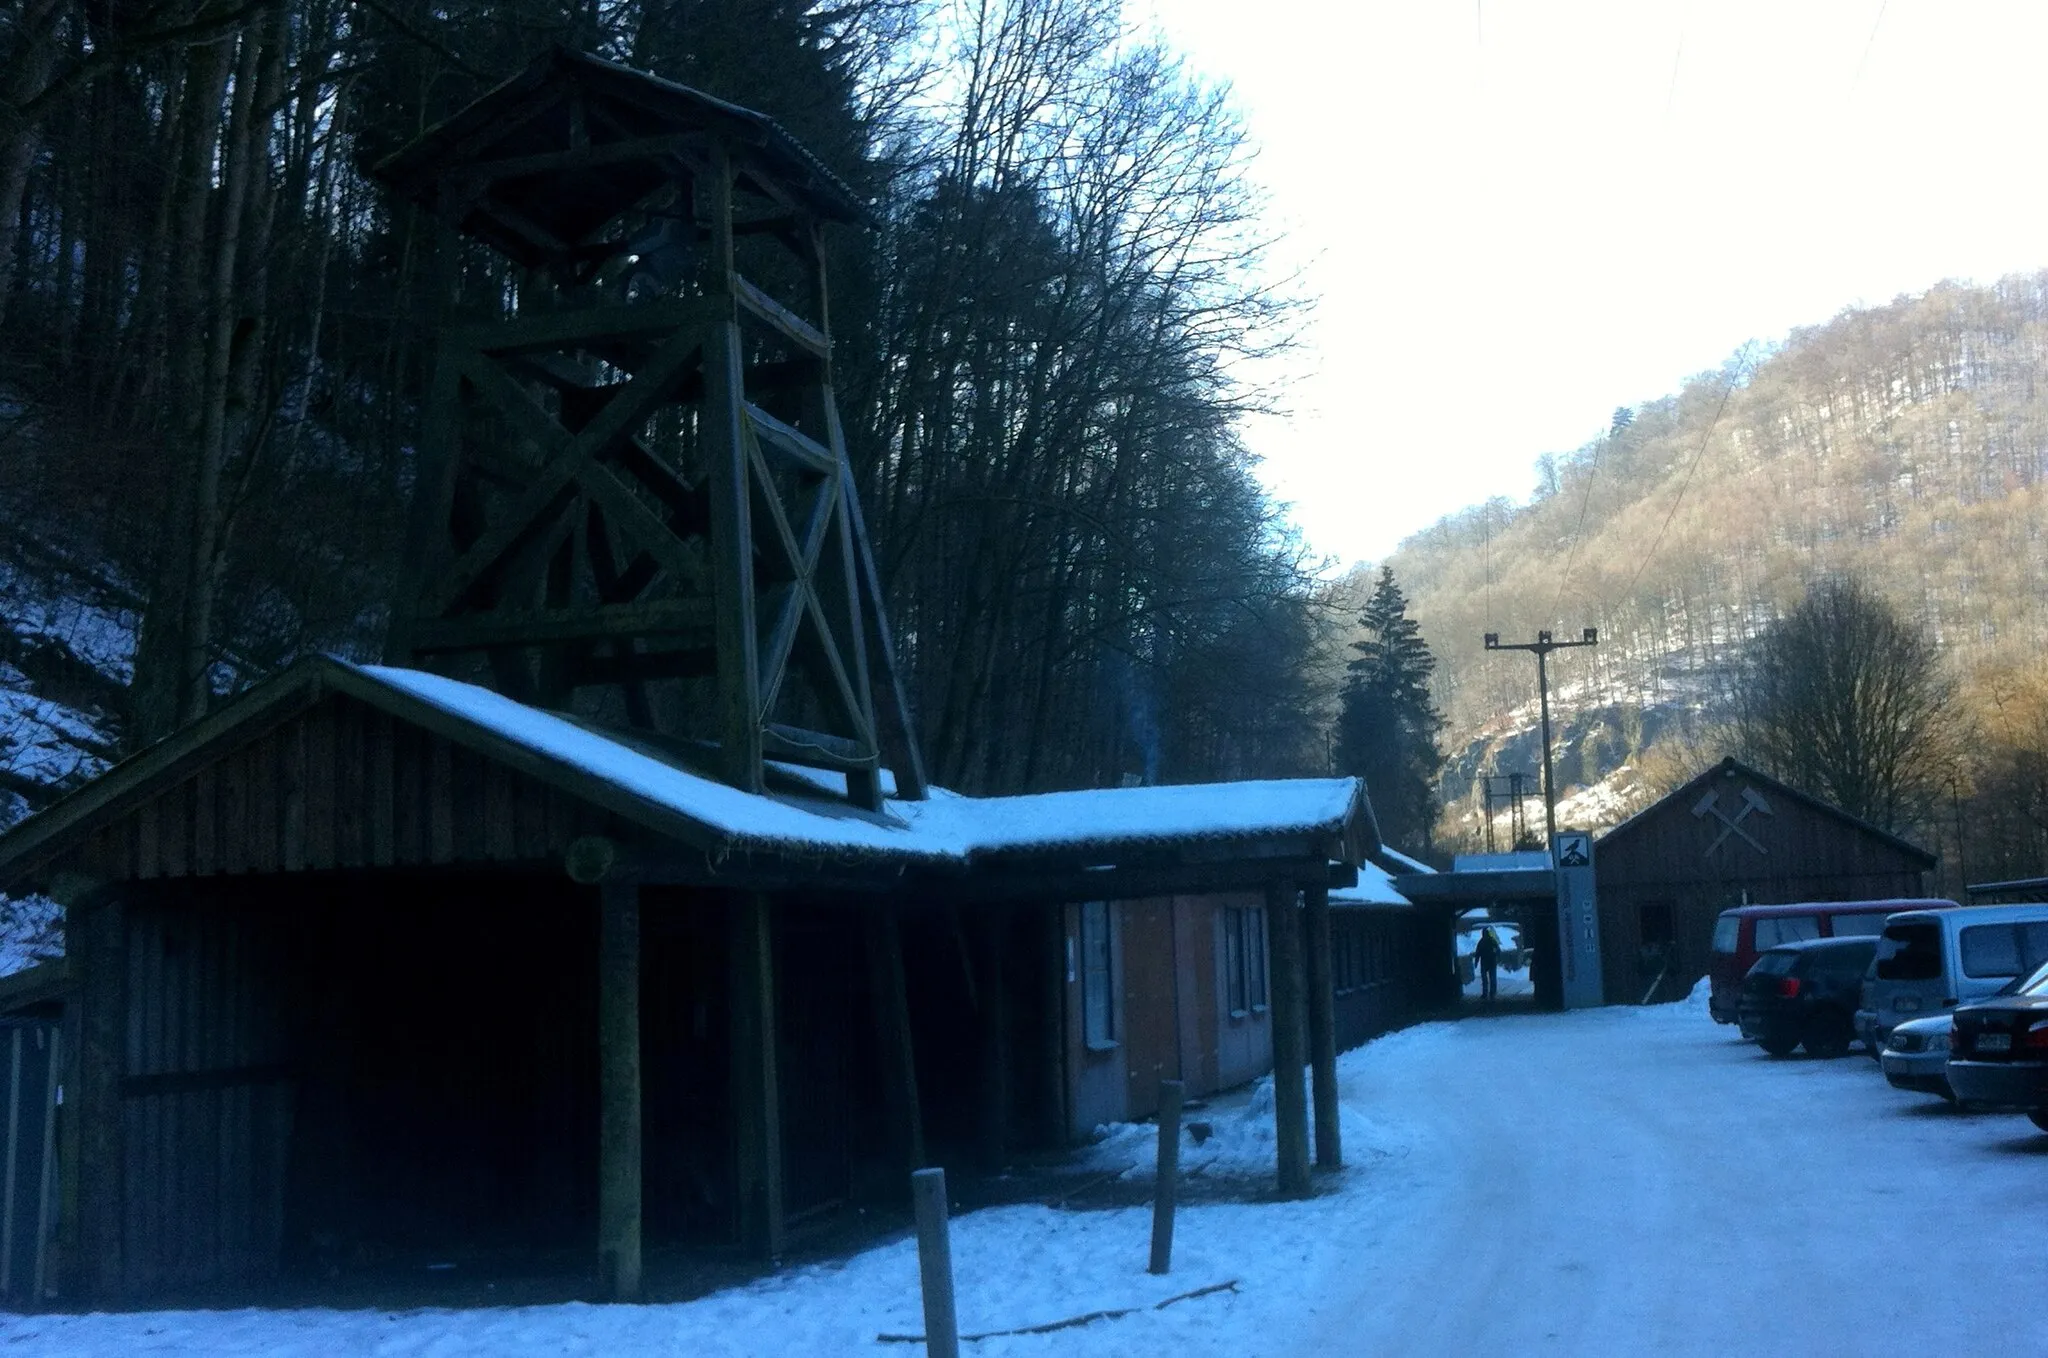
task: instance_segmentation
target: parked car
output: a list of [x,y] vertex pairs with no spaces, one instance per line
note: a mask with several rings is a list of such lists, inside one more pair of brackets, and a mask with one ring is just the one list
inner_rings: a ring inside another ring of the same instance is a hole
[[2011,993],[1962,1005],[1953,1012],[1947,1078],[1959,1102],[1975,1107],[2024,1111],[2039,1129],[2048,1132],[2048,965],[2044,965]]
[[1945,1013],[1964,1003],[1993,996],[2016,979],[2028,976],[2048,959],[2048,904],[2036,904],[1903,911],[1887,921],[1857,1011],[1857,1031],[1876,1049],[1881,1049],[1898,1022]]
[[1905,899],[1738,906],[1723,911],[1718,918],[1711,945],[1709,1010],[1716,1022],[1736,1022],[1740,986],[1762,952],[1784,943],[1839,936],[1879,934],[1889,916],[1897,911],[1956,908],[1948,899]]
[[1786,1056],[1802,1044],[1810,1055],[1823,1058],[1844,1055],[1855,1038],[1853,1015],[1861,982],[1878,942],[1872,935],[1788,942],[1764,951],[1743,981],[1738,1002],[1738,1018],[1743,1038],[1753,1040],[1772,1056]]
[[1893,1087],[1920,1093],[1933,1094],[1953,1102],[1956,1096],[1946,1080],[1952,1020],[1948,1014],[1901,1022],[1892,1029],[1878,1056],[1887,1080]]

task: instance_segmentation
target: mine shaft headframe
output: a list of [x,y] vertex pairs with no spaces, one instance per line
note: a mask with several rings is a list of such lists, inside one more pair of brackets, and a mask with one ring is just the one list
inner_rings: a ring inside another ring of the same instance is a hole
[[[923,796],[924,780],[834,398],[823,227],[867,219],[857,196],[790,135],[764,115],[590,55],[555,49],[371,169],[396,193],[529,271],[509,315],[445,326],[424,414],[405,581],[386,651],[393,663],[488,667],[489,682],[512,698],[567,710],[584,689],[616,690],[631,723],[710,751],[723,777],[746,790],[761,790],[766,759],[842,771],[857,802],[881,804],[881,723],[893,727],[899,795]],[[758,282],[740,274],[740,249],[770,270]],[[772,260],[744,242],[764,238],[787,248]]]

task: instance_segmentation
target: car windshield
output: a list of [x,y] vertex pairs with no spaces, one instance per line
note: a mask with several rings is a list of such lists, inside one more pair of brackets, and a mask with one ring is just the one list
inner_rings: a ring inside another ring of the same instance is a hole
[[2006,987],[2001,989],[2000,994],[2008,994],[2017,993],[2031,996],[2048,993],[2048,963],[2044,963],[2030,975],[2023,978],[2017,978]]
[[1768,951],[1760,956],[1749,974],[1756,975],[1783,976],[1791,973],[1797,960],[1797,954],[1791,951]]

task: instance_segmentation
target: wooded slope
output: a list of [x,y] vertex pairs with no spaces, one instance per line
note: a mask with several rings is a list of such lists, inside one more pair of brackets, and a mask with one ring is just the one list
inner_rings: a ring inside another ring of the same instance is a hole
[[1960,671],[2036,661],[2048,648],[2048,271],[1980,288],[1946,283],[1882,306],[1848,312],[1691,380],[1680,393],[1643,405],[1627,428],[1562,456],[1539,459],[1537,493],[1523,506],[1499,498],[1449,517],[1404,542],[1391,560],[1438,657],[1439,699],[1451,723],[1448,750],[1527,719],[1536,679],[1527,655],[1487,655],[1483,633],[1526,640],[1542,627],[1575,637],[1584,625],[1601,629],[1602,645],[1556,658],[1552,674],[1567,709],[1616,704],[1634,710],[1712,704],[1735,648],[1795,600],[1816,573],[1853,569],[1933,631]]

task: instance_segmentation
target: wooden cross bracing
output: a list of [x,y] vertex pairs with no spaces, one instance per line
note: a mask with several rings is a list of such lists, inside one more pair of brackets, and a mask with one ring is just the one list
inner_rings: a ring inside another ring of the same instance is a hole
[[[748,149],[709,129],[641,136],[572,81],[527,92],[529,103],[459,138],[438,130],[379,169],[455,223],[545,275],[516,316],[445,330],[428,403],[408,560],[413,607],[397,610],[388,652],[401,663],[487,666],[493,686],[520,700],[572,711],[584,690],[615,689],[632,723],[715,747],[723,777],[758,792],[770,758],[843,772],[855,801],[880,806],[881,743],[872,684],[888,686],[901,794],[922,796],[923,782],[833,395],[822,234],[825,214]],[[533,194],[532,177],[596,168],[632,167],[638,176],[614,195],[625,208],[587,230],[539,220],[557,200]],[[619,225],[666,214],[639,239],[695,239],[704,254],[692,280],[650,296],[617,280],[633,263]],[[734,238],[743,231],[782,243],[809,284],[808,319],[738,272]],[[526,130],[521,154],[504,153],[504,130]]]

